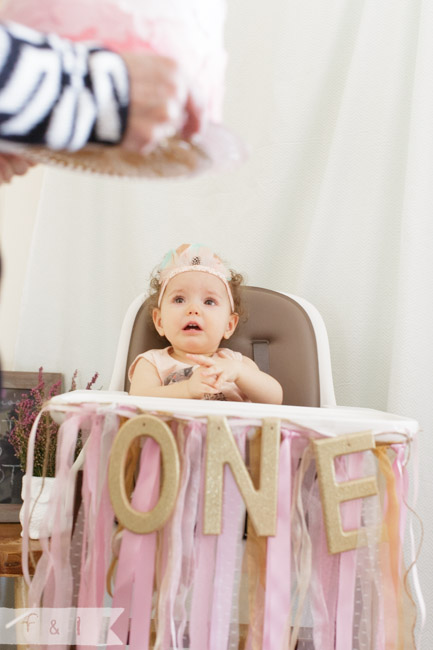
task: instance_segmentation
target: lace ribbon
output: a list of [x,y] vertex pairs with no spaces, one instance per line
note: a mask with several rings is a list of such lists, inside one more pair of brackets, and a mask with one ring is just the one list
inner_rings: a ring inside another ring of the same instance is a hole
[[280,449],[277,517],[278,519],[276,537],[269,537],[267,541],[267,555],[263,650],[281,650],[288,647],[288,642],[290,631],[291,577],[291,531],[290,520],[291,498],[291,442],[290,433],[284,433]]
[[[336,629],[335,650],[345,650],[353,646],[353,628],[355,604],[356,582],[357,549],[341,553],[338,580],[338,599],[336,615]],[[362,477],[364,462],[364,454],[357,453],[346,456],[345,463],[341,458],[337,465],[337,478],[340,482]],[[341,504],[342,524],[343,530],[359,529],[361,525],[362,502],[357,500]]]
[[308,444],[304,450],[299,449],[300,459],[299,465],[296,469],[294,477],[293,487],[291,521],[293,563],[295,571],[295,587],[292,599],[293,604],[291,616],[293,629],[290,640],[290,650],[295,650],[297,642],[303,612],[312,573],[312,544],[304,509],[303,496],[303,487],[304,481],[313,459],[313,452]]

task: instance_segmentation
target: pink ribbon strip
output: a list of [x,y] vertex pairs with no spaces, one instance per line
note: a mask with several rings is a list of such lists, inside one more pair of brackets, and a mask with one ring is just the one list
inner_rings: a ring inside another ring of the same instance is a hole
[[202,464],[199,505],[196,534],[197,538],[196,547],[197,551],[196,560],[195,577],[192,598],[190,622],[190,650],[203,650],[209,647],[210,622],[212,605],[213,584],[215,567],[216,535],[203,535],[205,476],[205,462],[202,456]]
[[176,436],[181,458],[181,473],[179,490],[174,511],[167,525],[169,533],[169,551],[160,589],[158,604],[158,626],[155,646],[164,649],[170,647],[177,648],[177,637],[175,615],[175,603],[180,584],[184,554],[182,529],[185,512],[185,498],[191,469],[189,460],[193,443],[193,438],[190,434],[185,437],[183,428],[176,423],[172,423],[173,432]]
[[[43,600],[44,607],[61,606],[69,606],[72,592],[72,576],[69,565],[69,548],[72,525],[73,502],[66,503],[68,473],[73,461],[73,454],[79,429],[84,417],[79,415],[71,415],[62,425],[58,434],[58,444],[56,464],[56,478],[47,511],[47,516],[42,524],[40,542],[43,554],[37,565],[35,573],[29,589],[28,601],[30,606],[39,606]],[[53,527],[50,540],[47,521],[54,512]],[[23,533],[23,547],[26,540],[26,527]],[[26,493],[25,502],[28,498]]]
[[307,512],[309,530],[312,542],[312,564],[311,583],[313,587],[310,592],[311,596],[311,604],[313,619],[313,625],[314,647],[323,650],[335,650],[335,622],[336,618],[340,555],[331,555],[328,551],[325,527],[324,523],[320,498],[316,479],[310,507]]
[[[399,524],[400,546],[400,550],[403,551],[404,537],[404,532],[406,528],[407,510],[407,501],[409,486],[408,474],[404,466],[404,462],[407,450],[406,445],[400,444],[392,447],[396,455],[392,466],[395,477],[395,485],[398,503],[400,504],[400,520]],[[399,565],[401,569],[402,563],[401,565],[402,556],[399,559]]]
[[[148,534],[138,536],[140,541],[134,580],[131,616],[130,650],[148,650],[150,641],[150,631],[156,547],[156,531]],[[158,445],[152,438],[146,440],[143,450],[139,475],[132,499],[132,506],[136,509],[142,511],[151,510],[157,503],[159,496],[160,466],[160,450]],[[128,547],[128,540],[130,536],[138,537],[133,533],[125,530],[125,535],[122,543]],[[133,556],[129,555],[130,563]]]
[[103,416],[96,416],[92,424],[92,429],[88,440],[86,452],[86,461],[84,465],[82,495],[85,514],[85,524],[83,534],[83,540],[81,570],[81,581],[78,604],[79,608],[92,607],[99,607],[95,600],[96,581],[99,548],[97,550],[95,544],[97,532],[96,525],[98,518],[98,505],[97,501],[98,483],[98,475],[101,470],[100,465],[100,451],[103,421]]
[[[226,465],[224,469],[224,492],[223,499],[222,532],[218,537],[217,544],[214,584],[210,631],[209,650],[220,650],[227,647],[229,638],[235,570],[237,541],[242,532],[241,527],[244,519],[243,515],[246,510],[242,507],[243,501],[230,468]],[[243,428],[235,436],[242,459],[245,459],[245,440],[248,427]]]
[[[73,415],[64,422],[59,431],[56,462],[56,478],[53,490],[55,500],[54,505],[55,517],[51,536],[50,551],[53,566],[54,592],[45,589],[43,602],[45,606],[66,607],[70,606],[72,595],[73,580],[70,564],[70,549],[73,519],[73,493],[67,490],[69,472],[74,460],[74,455],[79,428],[86,417]],[[66,496],[69,496],[69,502],[66,502]]]
[[184,460],[185,470],[189,475],[189,479],[185,498],[184,515],[182,525],[182,531],[183,551],[181,583],[179,589],[177,603],[180,621],[177,633],[177,641],[179,648],[183,647],[183,641],[188,619],[188,615],[186,601],[194,580],[195,544],[195,533],[198,510],[200,488],[201,466],[203,436],[201,431],[204,427],[198,423],[188,423],[186,430],[190,444]]
[[263,650],[281,650],[288,647],[290,631],[291,579],[291,440],[289,435],[282,438],[280,449],[280,455],[278,485],[278,499],[277,534],[273,537],[269,537],[267,543],[267,557],[265,603],[263,646]]
[[[131,622],[130,645],[131,650],[148,650],[149,646],[156,540],[156,532],[140,535],[125,529],[123,533],[116,575],[116,582],[113,597],[112,608],[124,608],[123,612],[112,627],[113,632],[120,638],[125,647],[128,638],[129,616],[131,611]],[[134,509],[146,512],[152,509],[156,505],[159,494],[160,460],[160,451],[159,446],[153,439],[147,438],[142,449],[139,475],[131,502]],[[107,650],[111,647],[115,649],[120,647],[107,645]]]
[[[85,522],[83,534],[83,540],[81,570],[81,581],[78,599],[79,607],[88,608],[97,608],[98,615],[94,619],[94,627],[95,638],[99,639],[103,633],[102,627],[103,623],[102,608],[105,591],[105,583],[109,560],[110,541],[113,528],[114,515],[109,496],[107,474],[109,455],[112,440],[118,429],[118,419],[111,413],[104,414],[96,412],[92,419],[92,427],[87,444],[83,478],[83,485],[82,492],[85,515]],[[91,646],[81,645],[77,646],[81,650],[93,650]]]
[[[346,650],[353,646],[353,629],[355,598],[357,554],[357,549],[343,552],[340,557],[340,569],[339,576],[335,650]],[[345,458],[347,465],[347,471],[341,459],[337,464],[336,474],[339,482],[362,477],[363,459],[363,453],[350,454]],[[341,504],[341,510],[342,526],[344,531],[358,529],[361,524],[362,503],[360,499]]]
[[93,597],[95,606],[102,607],[106,588],[106,577],[111,559],[111,541],[114,523],[114,513],[109,494],[108,475],[109,460],[113,441],[119,427],[118,417],[114,413],[110,413],[105,416],[102,431],[100,449],[100,470],[98,474],[97,498],[96,505],[97,511],[96,528],[94,538],[95,555],[94,560],[94,569],[95,581]]

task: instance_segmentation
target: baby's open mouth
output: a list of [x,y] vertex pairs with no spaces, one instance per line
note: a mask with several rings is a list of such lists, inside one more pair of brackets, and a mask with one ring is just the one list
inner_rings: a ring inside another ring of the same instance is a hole
[[192,323],[188,323],[184,328],[184,330],[195,330],[200,331],[201,329],[199,325],[197,323],[191,322]]

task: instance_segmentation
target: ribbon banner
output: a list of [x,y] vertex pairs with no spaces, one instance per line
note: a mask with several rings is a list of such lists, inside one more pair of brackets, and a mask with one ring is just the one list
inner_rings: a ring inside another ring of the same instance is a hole
[[[403,561],[402,549],[408,512],[407,442],[376,445],[373,435],[365,431],[329,439],[309,429],[270,418],[261,421],[230,417],[195,418],[179,415],[137,414],[135,410],[106,405],[65,406],[66,417],[59,433],[56,480],[48,510],[57,514],[51,537],[42,529],[41,544],[43,551],[32,580],[28,570],[28,534],[30,513],[24,504],[23,568],[29,586],[28,608],[67,608],[92,612],[92,639],[107,638],[107,648],[199,650],[355,650],[416,649],[414,633],[416,610]],[[80,430],[85,443],[81,460],[74,461],[73,446]],[[106,637],[107,618],[101,614],[109,601],[112,596],[111,636]],[[31,471],[34,434],[30,436],[28,475]],[[98,641],[84,640],[78,648],[94,648]],[[41,637],[38,648],[48,643]]]

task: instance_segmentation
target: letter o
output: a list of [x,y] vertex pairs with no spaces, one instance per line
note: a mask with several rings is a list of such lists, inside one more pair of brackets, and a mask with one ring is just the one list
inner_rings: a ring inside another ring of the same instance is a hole
[[[161,420],[154,416],[148,415],[140,415],[129,420],[121,427],[116,435],[111,449],[108,476],[110,497],[116,517],[123,526],[132,532],[142,534],[152,532],[162,527],[169,517],[175,505],[178,491],[180,471],[178,454],[175,439],[169,427]],[[136,511],[131,505],[125,490],[125,470],[128,451],[132,441],[141,436],[151,437],[159,445],[161,453],[161,462],[163,469],[159,500],[152,510],[145,512]]]

